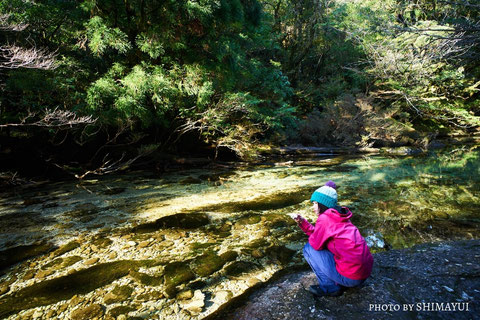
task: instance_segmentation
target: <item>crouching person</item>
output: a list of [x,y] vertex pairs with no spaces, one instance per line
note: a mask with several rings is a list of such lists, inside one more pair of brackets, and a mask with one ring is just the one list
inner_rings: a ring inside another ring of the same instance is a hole
[[319,188],[312,195],[310,200],[313,204],[313,211],[318,217],[314,227],[306,219],[296,214],[294,218],[300,227],[309,237],[308,241],[303,250],[304,256],[317,277],[319,285],[310,286],[309,291],[316,296],[340,296],[346,287],[355,287],[361,285],[371,274],[373,263],[373,258],[365,241],[357,228],[349,221],[353,213],[347,208],[337,206],[337,197],[336,186],[333,181],[329,181],[326,185]]

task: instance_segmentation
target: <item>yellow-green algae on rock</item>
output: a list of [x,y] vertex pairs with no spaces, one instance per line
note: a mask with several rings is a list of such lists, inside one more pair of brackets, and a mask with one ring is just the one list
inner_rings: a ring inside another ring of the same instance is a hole
[[0,299],[0,317],[5,317],[21,310],[51,304],[59,301],[68,299],[77,294],[87,293],[95,289],[106,285],[117,279],[127,275],[131,271],[145,264],[145,262],[135,261],[116,261],[97,265],[90,268],[79,271],[63,277],[42,281],[6,296]]

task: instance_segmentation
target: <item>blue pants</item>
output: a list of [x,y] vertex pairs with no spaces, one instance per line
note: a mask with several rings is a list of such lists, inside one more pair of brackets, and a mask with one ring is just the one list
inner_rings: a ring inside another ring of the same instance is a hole
[[321,291],[322,290],[326,293],[332,293],[341,289],[340,286],[349,287],[355,287],[360,285],[366,280],[352,280],[338,273],[336,269],[334,258],[333,254],[328,250],[316,250],[307,242],[303,249],[303,253],[306,260],[314,272],[318,280]]

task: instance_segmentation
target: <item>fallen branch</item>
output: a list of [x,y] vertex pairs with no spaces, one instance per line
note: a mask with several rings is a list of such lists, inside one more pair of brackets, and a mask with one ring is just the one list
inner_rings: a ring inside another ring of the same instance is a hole
[[50,52],[46,49],[30,48],[25,48],[14,45],[0,46],[0,69],[14,69],[23,68],[34,69],[51,70],[56,68],[55,62],[56,52]]
[[67,172],[72,175],[76,178],[80,180],[84,179],[87,175],[103,175],[115,172],[124,170],[128,168],[136,161],[140,158],[145,156],[151,153],[157,149],[159,145],[147,145],[141,147],[138,151],[138,155],[128,160],[124,160],[126,153],[124,152],[119,159],[115,160],[111,159],[108,159],[109,155],[110,154],[106,154],[102,161],[102,164],[97,168],[93,170],[88,170],[81,174],[74,173],[65,166],[54,163],[52,164],[57,167]]
[[34,122],[27,122],[27,120],[32,118],[38,115],[34,112],[30,112],[26,117],[22,119],[20,123],[9,123],[0,125],[0,128],[15,127],[33,127],[56,128],[63,128],[67,127],[70,128],[74,126],[82,125],[86,125],[95,123],[97,119],[91,116],[79,116],[75,113],[71,111],[65,110],[60,110],[57,108],[53,110],[46,110],[44,116],[40,119]]

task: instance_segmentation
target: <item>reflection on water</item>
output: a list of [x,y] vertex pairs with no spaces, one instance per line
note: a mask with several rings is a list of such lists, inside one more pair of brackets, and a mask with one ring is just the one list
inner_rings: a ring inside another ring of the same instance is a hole
[[[354,214],[352,219],[375,250],[406,247],[419,242],[476,237],[480,226],[480,174],[479,147],[471,146],[406,157],[366,156],[351,158],[291,159],[287,162],[217,169],[198,169],[159,175],[143,172],[87,180],[80,183],[57,183],[35,189],[15,189],[0,198],[0,266],[6,273],[1,279],[9,285],[8,290],[28,299],[34,293],[40,302],[29,304],[28,309],[47,304],[57,308],[75,293],[75,287],[54,296],[43,283],[46,279],[59,282],[72,278],[93,278],[113,262],[132,267],[129,280],[125,280],[126,271],[105,282],[105,286],[88,293],[84,290],[77,293],[108,307],[106,311],[126,304],[140,312],[143,305],[136,302],[141,295],[152,294],[153,315],[160,317],[175,314],[181,319],[183,312],[190,316],[207,315],[231,298],[258,282],[267,280],[273,273],[286,267],[302,264],[301,249],[307,238],[286,214],[296,212],[314,222],[315,217],[308,199],[315,189],[330,179],[337,182],[340,204],[350,207]],[[178,294],[189,297],[193,295],[184,290],[210,292],[208,307],[190,310],[187,302],[178,301]],[[101,293],[127,284],[133,292],[123,303],[114,299],[104,300]],[[9,296],[0,294],[0,317],[20,312],[26,306],[7,307]],[[50,254],[51,245],[63,246]],[[153,261],[145,266],[137,261]]]

